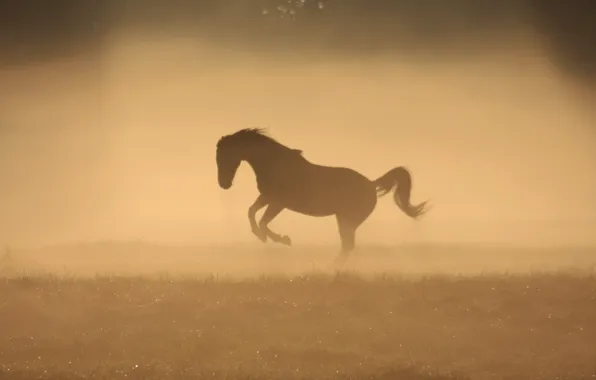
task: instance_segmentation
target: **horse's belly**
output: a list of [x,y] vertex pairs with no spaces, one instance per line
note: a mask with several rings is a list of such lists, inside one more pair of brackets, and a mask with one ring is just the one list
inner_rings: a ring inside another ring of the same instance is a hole
[[[327,189],[313,188],[312,191],[305,191],[299,196],[289,196],[281,202],[287,209],[296,212],[307,215],[321,217],[333,215],[343,211],[350,210],[356,207],[357,209],[362,202],[367,198],[367,190],[353,189],[348,188],[340,189]],[[376,194],[373,190],[371,194],[374,201],[376,202]]]
[[331,207],[328,205],[321,205],[310,203],[312,204],[297,204],[295,205],[290,203],[286,205],[286,209],[302,214],[310,216],[319,217],[323,217],[327,216],[334,215],[336,212],[335,208]]
[[290,188],[286,191],[277,191],[271,198],[289,210],[299,213],[312,216],[327,216],[335,214],[337,206],[334,201],[334,197],[327,191],[321,191],[320,186],[305,186],[303,185]]

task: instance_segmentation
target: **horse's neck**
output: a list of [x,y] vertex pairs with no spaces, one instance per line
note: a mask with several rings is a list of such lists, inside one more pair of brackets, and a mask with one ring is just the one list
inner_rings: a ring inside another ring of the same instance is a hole
[[260,161],[253,158],[248,158],[244,160],[251,166],[251,167],[254,173],[254,174],[258,176],[261,171],[262,173],[263,165],[259,162]]
[[272,159],[267,157],[263,155],[254,155],[256,156],[246,158],[246,161],[251,167],[257,177],[261,176],[266,174],[268,168],[271,164]]
[[255,154],[249,156],[245,160],[252,168],[257,177],[262,176],[267,174],[272,165],[280,160],[289,160],[293,157],[288,155],[300,155],[301,151],[282,147],[270,150],[256,150]]

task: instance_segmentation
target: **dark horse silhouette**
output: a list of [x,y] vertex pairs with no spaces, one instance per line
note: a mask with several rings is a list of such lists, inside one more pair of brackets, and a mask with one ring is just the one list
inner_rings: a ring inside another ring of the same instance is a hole
[[[256,176],[257,186],[260,194],[248,211],[248,217],[252,231],[263,243],[269,238],[274,242],[291,245],[289,236],[278,234],[270,230],[268,225],[280,212],[286,209],[307,215],[318,217],[336,215],[341,241],[341,250],[338,260],[345,259],[355,246],[355,234],[357,229],[370,215],[376,207],[377,198],[395,189],[394,196],[395,203],[405,214],[415,219],[426,212],[426,202],[416,205],[409,204],[412,185],[411,175],[405,167],[396,167],[374,181],[349,168],[321,166],[310,162],[302,156],[302,151],[285,146],[266,134],[262,128],[244,129],[223,137],[217,142],[216,157],[219,184],[222,189],[230,189],[237,170],[242,161],[246,161],[252,168]],[[255,220],[256,214],[262,207],[267,207],[259,223]]]

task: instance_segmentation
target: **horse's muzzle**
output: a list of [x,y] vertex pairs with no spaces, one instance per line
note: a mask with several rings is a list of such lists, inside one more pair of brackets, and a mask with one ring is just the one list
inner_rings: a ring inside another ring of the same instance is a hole
[[232,182],[226,182],[224,183],[220,181],[219,180],[219,184],[222,189],[227,190],[231,188],[232,184]]

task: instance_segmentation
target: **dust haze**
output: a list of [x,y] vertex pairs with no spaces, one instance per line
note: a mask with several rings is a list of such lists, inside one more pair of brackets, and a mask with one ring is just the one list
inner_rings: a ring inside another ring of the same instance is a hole
[[[424,380],[593,378],[596,310],[596,200],[595,58],[589,16],[595,12],[562,9],[549,1],[484,2],[461,0],[446,2],[363,0],[296,1],[256,0],[180,1],[22,2],[0,3],[0,245],[0,378],[111,379],[385,379]],[[271,223],[272,230],[291,236],[294,247],[260,243],[251,233],[246,211],[258,195],[253,172],[243,163],[230,190],[218,187],[215,148],[220,136],[248,127],[263,127],[283,144],[299,150],[313,163],[354,168],[373,180],[397,165],[409,167],[413,177],[412,204],[430,199],[433,208],[417,222],[404,215],[387,195],[357,233],[357,247],[341,271],[331,265],[340,245],[334,218],[315,218],[284,211]]]
[[[250,245],[256,240],[249,230],[245,212],[257,195],[253,172],[243,164],[230,191],[221,191],[216,182],[215,143],[220,136],[247,127],[264,127],[283,144],[303,150],[309,161],[353,168],[374,179],[395,165],[406,165],[414,175],[413,202],[431,199],[434,208],[418,223],[401,214],[386,197],[358,232],[358,245],[502,244],[520,246],[582,246],[594,244],[596,179],[590,174],[596,169],[594,128],[588,95],[559,72],[548,55],[547,45],[536,31],[519,23],[499,39],[489,40],[490,50],[472,38],[453,38],[445,48],[406,51],[342,52],[323,48],[309,49],[290,39],[285,47],[267,50],[266,42],[229,44],[230,33],[221,35],[221,42],[211,34],[176,30],[124,21],[103,35],[101,46],[86,52],[4,66],[1,72],[1,157],[0,242],[15,248],[35,248],[49,245],[106,241],[140,241],[187,246]],[[273,223],[274,229],[291,236],[298,248],[319,244],[333,250],[339,245],[334,218],[312,218],[285,211]],[[260,17],[270,17],[280,9],[262,7]]]

